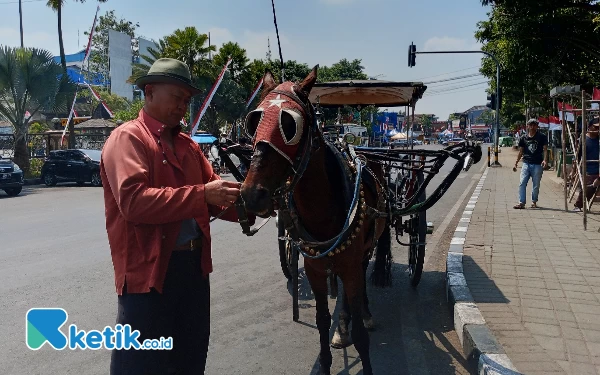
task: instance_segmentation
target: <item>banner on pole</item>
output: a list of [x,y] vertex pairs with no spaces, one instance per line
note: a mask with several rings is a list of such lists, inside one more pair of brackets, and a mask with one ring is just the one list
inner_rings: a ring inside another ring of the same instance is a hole
[[197,115],[192,129],[190,133],[191,136],[195,135],[196,132],[199,126],[200,121],[203,116],[215,93],[222,81],[225,73],[232,60],[230,57],[219,75],[215,83],[209,92],[202,105],[200,110]]

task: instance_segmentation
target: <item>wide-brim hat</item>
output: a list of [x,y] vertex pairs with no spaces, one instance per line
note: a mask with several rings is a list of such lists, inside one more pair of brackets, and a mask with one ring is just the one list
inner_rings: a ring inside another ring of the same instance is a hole
[[201,90],[194,86],[191,81],[191,75],[188,67],[184,62],[170,58],[162,58],[155,61],[146,75],[141,77],[136,80],[136,85],[143,91],[146,84],[157,83],[167,83],[179,85],[185,87],[192,92],[192,96],[201,93]]

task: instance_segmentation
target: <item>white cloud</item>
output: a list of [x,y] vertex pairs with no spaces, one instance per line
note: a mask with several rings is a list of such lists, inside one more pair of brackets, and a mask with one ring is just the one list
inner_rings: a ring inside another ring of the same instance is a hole
[[233,40],[233,36],[231,32],[225,28],[213,27],[208,30],[210,34],[211,41],[211,45],[217,46],[217,50],[223,43]]
[[[44,32],[32,32],[34,33],[24,32],[24,43],[26,47],[47,48],[52,45],[56,44],[56,52],[51,48],[51,52],[58,54],[58,45],[55,43],[58,37]],[[0,40],[2,45],[14,47],[20,46],[20,34],[17,29],[5,27],[0,27]]]
[[[423,47],[422,51],[441,51],[464,50],[479,50],[482,46],[478,43],[474,43],[466,39],[455,38],[446,36],[440,37],[435,36],[431,38],[426,41]],[[417,45],[417,52],[419,49]]]

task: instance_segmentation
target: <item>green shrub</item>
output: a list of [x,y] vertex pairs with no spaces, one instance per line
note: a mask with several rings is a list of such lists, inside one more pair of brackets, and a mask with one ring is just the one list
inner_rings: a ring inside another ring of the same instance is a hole
[[44,163],[44,158],[31,158],[30,161],[30,168],[28,173],[26,173],[25,178],[39,178],[41,174],[42,167]]

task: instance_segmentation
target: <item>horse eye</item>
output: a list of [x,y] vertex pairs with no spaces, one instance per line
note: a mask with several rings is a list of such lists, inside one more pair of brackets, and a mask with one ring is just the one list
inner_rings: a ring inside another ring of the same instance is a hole
[[245,124],[246,128],[246,132],[250,137],[254,137],[256,133],[257,128],[262,118],[263,112],[262,110],[256,110],[249,113],[246,118]]

